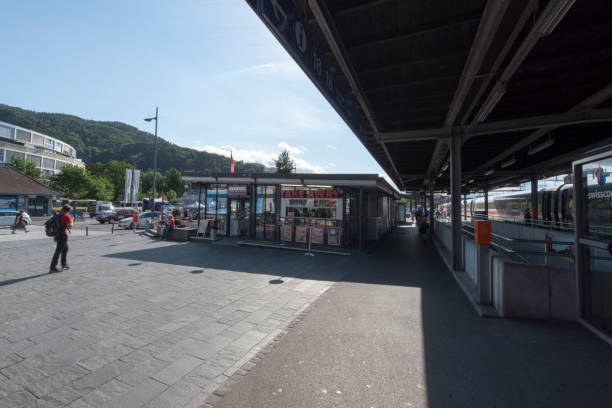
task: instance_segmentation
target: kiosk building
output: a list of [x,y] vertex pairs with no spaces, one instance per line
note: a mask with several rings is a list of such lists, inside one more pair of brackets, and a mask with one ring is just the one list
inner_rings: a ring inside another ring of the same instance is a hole
[[306,243],[311,238],[312,244],[356,248],[361,248],[369,242],[377,240],[395,225],[395,202],[401,196],[387,181],[375,174],[229,174],[207,175],[184,174],[183,178],[192,185],[185,198],[204,204],[199,210],[201,219],[209,226],[216,229],[217,235],[236,236],[262,241]]

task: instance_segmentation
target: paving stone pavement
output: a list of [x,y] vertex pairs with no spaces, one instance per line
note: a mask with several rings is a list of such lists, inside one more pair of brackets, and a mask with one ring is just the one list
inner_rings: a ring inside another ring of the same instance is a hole
[[71,236],[69,256],[70,270],[52,275],[45,274],[54,248],[51,238],[36,238],[1,241],[0,254],[4,260],[0,276],[0,408],[21,407],[199,407],[215,389],[247,362],[347,271],[350,256],[318,255],[312,258],[296,252],[204,244],[160,242],[132,232],[117,235]]

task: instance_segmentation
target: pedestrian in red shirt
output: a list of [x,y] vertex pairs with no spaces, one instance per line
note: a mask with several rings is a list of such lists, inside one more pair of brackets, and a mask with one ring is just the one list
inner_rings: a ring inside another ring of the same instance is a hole
[[[73,221],[69,213],[72,209],[71,205],[65,204],[62,208],[62,210],[59,216],[61,227],[59,234],[55,237],[56,247],[51,263],[49,273],[61,272],[63,270],[68,270],[70,268],[67,262],[67,254],[69,249],[68,242],[68,236],[69,232],[73,226]],[[61,261],[62,269],[57,269],[58,257],[59,259],[61,255]]]
[[167,220],[167,225],[164,230],[162,236],[161,240],[167,240],[168,235],[169,231],[170,231],[175,228],[175,221],[172,215],[169,215],[168,222]]

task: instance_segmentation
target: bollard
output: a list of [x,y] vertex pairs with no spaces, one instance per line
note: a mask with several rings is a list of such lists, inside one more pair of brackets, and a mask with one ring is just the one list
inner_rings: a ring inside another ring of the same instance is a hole
[[132,224],[132,228],[133,232],[136,232],[136,224],[134,221]]
[[312,226],[309,226],[309,238],[308,247],[308,251],[305,255],[305,256],[309,256],[313,257],[314,255],[311,251],[312,233]]
[[114,234],[114,228],[115,224],[113,223],[110,225],[112,226],[111,229],[111,234]]
[[88,227],[86,224],[86,236],[88,236]]

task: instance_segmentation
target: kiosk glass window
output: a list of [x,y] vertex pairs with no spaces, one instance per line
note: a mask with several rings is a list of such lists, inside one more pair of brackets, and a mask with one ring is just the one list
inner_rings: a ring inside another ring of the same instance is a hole
[[220,184],[209,184],[206,193],[206,219],[217,229],[217,234],[224,235],[226,234],[227,207],[227,186]]
[[585,319],[612,337],[612,156],[581,165],[582,201],[582,209],[581,213],[582,229],[580,233],[582,300],[582,313]]
[[274,240],[275,236],[276,224],[276,186],[271,186],[262,185],[257,186],[256,207],[255,221],[256,229],[255,233],[256,239],[263,240]]
[[313,244],[330,245],[342,245],[343,217],[344,209],[343,190],[332,187],[295,187],[283,186],[281,190],[281,240],[303,243],[307,243],[311,240]]

